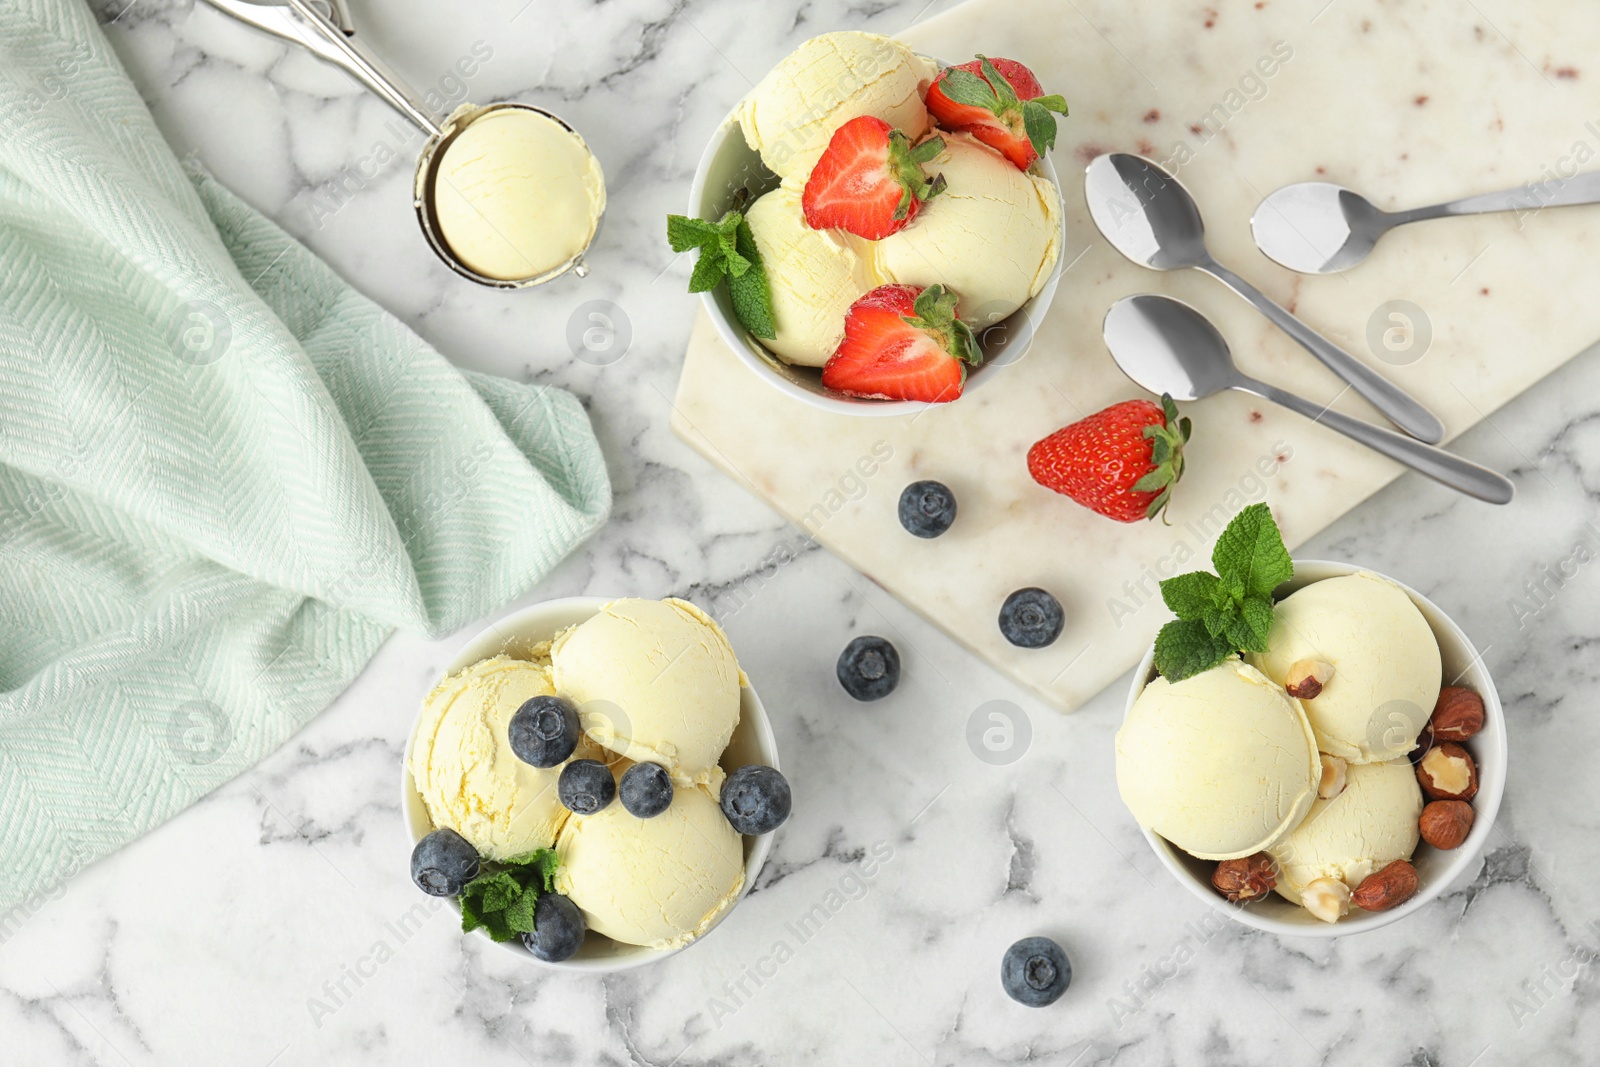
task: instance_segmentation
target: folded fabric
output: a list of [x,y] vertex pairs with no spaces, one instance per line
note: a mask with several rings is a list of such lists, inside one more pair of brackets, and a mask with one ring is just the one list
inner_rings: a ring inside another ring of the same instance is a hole
[[82,0],[0,0],[0,910],[50,888],[84,864],[153,827],[271,752],[349,684],[394,627],[447,634],[523,593],[604,521],[611,500],[603,459],[582,406],[565,392],[461,372],[270,222],[202,173],[177,162]]

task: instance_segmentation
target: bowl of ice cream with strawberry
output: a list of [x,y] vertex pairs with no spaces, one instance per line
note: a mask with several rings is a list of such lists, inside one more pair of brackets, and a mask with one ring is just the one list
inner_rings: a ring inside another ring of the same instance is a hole
[[1022,63],[994,56],[947,68],[889,37],[859,32],[834,32],[808,40],[775,67],[732,112],[709,142],[691,187],[689,214],[669,218],[668,238],[673,250],[697,256],[689,290],[701,293],[719,334],[743,362],[782,391],[813,405],[850,414],[900,414],[956,399],[1023,355],[1054,294],[1061,267],[1065,212],[1049,151],[1066,101],[1046,93]]

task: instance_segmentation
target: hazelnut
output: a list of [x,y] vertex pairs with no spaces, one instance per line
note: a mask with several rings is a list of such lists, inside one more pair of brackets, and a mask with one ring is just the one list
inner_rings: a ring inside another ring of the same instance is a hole
[[1470,689],[1451,686],[1442,689],[1429,722],[1432,737],[1440,741],[1463,741],[1477,734],[1484,727],[1485,713],[1482,698]]
[[1419,821],[1419,832],[1422,839],[1435,848],[1443,850],[1455,849],[1463,843],[1468,835],[1474,822],[1475,812],[1471,805],[1461,800],[1435,800],[1424,806]]
[[1296,661],[1291,665],[1286,675],[1285,688],[1289,695],[1302,700],[1310,700],[1318,696],[1331,678],[1334,672],[1333,667],[1325,661],[1309,658]]
[[1478,785],[1475,764],[1469,752],[1456,742],[1444,741],[1438,743],[1426,753],[1417,765],[1417,779],[1424,793],[1430,800],[1469,800],[1477,793]]
[[1276,883],[1275,863],[1267,852],[1259,852],[1250,856],[1220,862],[1212,876],[1212,886],[1231,902],[1246,902],[1262,896],[1271,891]]
[[1417,737],[1416,745],[1409,754],[1408,758],[1413,765],[1417,764],[1434,747],[1435,741],[1431,728],[1428,724],[1424,724]]
[[1302,905],[1315,917],[1325,922],[1334,923],[1348,912],[1352,896],[1350,888],[1341,880],[1334,878],[1319,878],[1309,883],[1302,892]]
[[1419,877],[1413,865],[1405,860],[1397,860],[1364,879],[1352,895],[1352,903],[1363,910],[1373,912],[1388,910],[1411,898],[1419,888]]
[[1321,775],[1317,791],[1318,798],[1328,800],[1337,797],[1345,788],[1347,780],[1347,762],[1342,758],[1323,753],[1319,755],[1321,760]]

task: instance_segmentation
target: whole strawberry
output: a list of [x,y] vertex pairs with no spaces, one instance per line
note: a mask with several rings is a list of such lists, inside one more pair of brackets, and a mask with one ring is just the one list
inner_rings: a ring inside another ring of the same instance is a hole
[[1036,77],[1025,65],[1010,59],[979,57],[974,61],[943,70],[932,83],[924,103],[942,128],[969,133],[1006,156],[1017,168],[1025,170],[1054,145],[1057,124],[1052,112],[1067,114],[1067,104],[1060,95],[1045,95]]
[[1184,468],[1183,448],[1191,434],[1190,419],[1180,417],[1171,396],[1163,395],[1159,404],[1146,400],[1123,401],[1063,428],[1031,446],[1027,459],[1029,472],[1039,484],[1067,496],[1091,510],[1121,522],[1133,522],[1163,514]]

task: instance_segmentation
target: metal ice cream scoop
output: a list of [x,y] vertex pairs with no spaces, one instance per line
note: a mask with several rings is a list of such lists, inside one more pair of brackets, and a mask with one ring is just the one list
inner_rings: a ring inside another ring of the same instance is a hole
[[445,264],[462,276],[485,286],[508,289],[523,288],[544,283],[569,272],[581,277],[588,273],[583,257],[599,231],[599,217],[587,245],[565,262],[531,277],[512,279],[493,278],[476,271],[453,252],[440,229],[434,192],[440,162],[450,144],[469,124],[496,110],[519,109],[542,115],[577,137],[571,126],[552,113],[525,103],[498,103],[473,111],[460,120],[440,120],[418,94],[358,40],[344,0],[208,0],[211,6],[258,29],[304,47],[326,61],[344,70],[416,126],[428,138],[419,154],[414,185],[414,204],[421,227],[431,248]]

